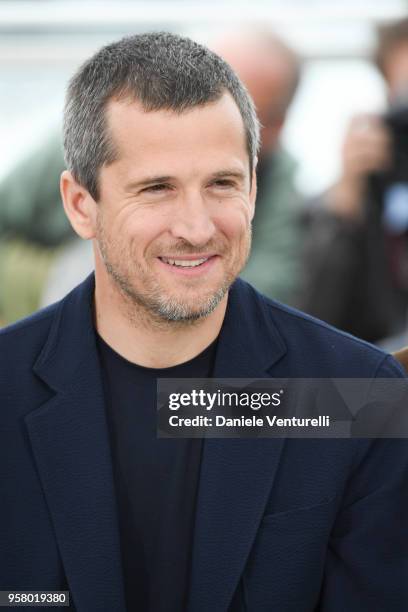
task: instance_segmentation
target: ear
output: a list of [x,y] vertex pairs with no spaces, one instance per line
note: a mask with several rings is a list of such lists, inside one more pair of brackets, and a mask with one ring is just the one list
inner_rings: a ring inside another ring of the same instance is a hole
[[249,195],[249,200],[251,209],[250,214],[251,220],[252,222],[255,212],[255,206],[257,191],[257,182],[256,169],[258,161],[257,157],[254,158],[252,173],[251,182],[251,187]]
[[60,185],[60,189],[65,212],[75,232],[83,239],[91,239],[95,237],[97,204],[87,190],[78,183],[69,171],[65,171],[61,174]]

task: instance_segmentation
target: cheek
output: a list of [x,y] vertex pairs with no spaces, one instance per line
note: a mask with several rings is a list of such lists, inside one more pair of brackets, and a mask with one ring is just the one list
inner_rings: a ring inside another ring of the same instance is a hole
[[237,205],[225,208],[225,211],[217,215],[214,221],[218,229],[227,236],[231,238],[236,238],[245,234],[249,231],[251,224],[251,209],[249,204],[237,204]]
[[132,244],[132,250],[141,253],[145,251],[166,229],[166,220],[163,215],[154,213],[150,210],[144,209],[121,218],[115,225],[115,232],[120,241],[124,241],[128,244]]

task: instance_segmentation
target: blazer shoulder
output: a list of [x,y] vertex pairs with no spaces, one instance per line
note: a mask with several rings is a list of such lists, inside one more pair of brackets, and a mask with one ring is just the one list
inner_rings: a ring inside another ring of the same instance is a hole
[[53,318],[59,304],[59,302],[37,311],[26,317],[4,327],[0,329],[0,343],[3,344],[12,340],[17,336],[22,334],[27,335],[41,328],[48,327]]
[[0,414],[1,426],[14,427],[17,423],[16,419],[24,415],[34,407],[39,405],[49,397],[49,389],[38,377],[35,372],[35,365],[48,339],[57,311],[58,313],[58,302],[0,330]]
[[31,315],[12,324],[0,329],[0,362],[2,365],[0,369],[4,372],[8,367],[12,367],[16,368],[18,363],[21,367],[25,364],[31,367],[42,348],[48,336],[51,326],[60,303],[58,302],[36,312]]
[[315,336],[326,339],[335,339],[339,342],[344,342],[346,345],[376,353],[378,355],[383,355],[384,351],[372,344],[360,338],[354,336],[327,323],[293,307],[284,304],[264,296],[261,296],[270,312],[271,316],[276,319],[280,319],[287,324],[289,321],[299,329],[303,329],[307,332],[311,333]]
[[298,376],[328,377],[373,377],[406,376],[405,371],[395,359],[381,349],[361,339],[355,337],[305,313],[267,297],[257,291],[252,287],[247,285],[247,290],[252,290],[252,297],[260,304],[270,324],[277,328],[286,345],[288,357],[291,363],[300,366],[294,368],[299,372]]

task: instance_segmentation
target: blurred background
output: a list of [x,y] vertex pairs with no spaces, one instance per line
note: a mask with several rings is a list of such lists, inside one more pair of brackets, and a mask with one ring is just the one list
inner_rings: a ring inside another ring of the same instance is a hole
[[12,165],[54,125],[60,120],[66,83],[77,66],[101,46],[123,35],[156,29],[163,29],[187,35],[206,43],[214,34],[249,21],[267,24],[286,39],[306,60],[305,73],[296,100],[291,109],[283,135],[284,142],[299,160],[298,183],[309,194],[329,185],[338,172],[340,143],[349,117],[356,111],[381,110],[385,102],[385,89],[381,78],[368,60],[375,44],[375,27],[380,23],[408,15],[408,0],[345,0],[328,2],[316,0],[254,0],[250,2],[209,0],[205,3],[186,0],[113,1],[37,0],[0,0],[0,65],[1,69],[0,110],[0,133],[2,145],[0,152],[0,178],[5,175]]
[[[266,147],[260,167],[263,199],[258,228],[254,227],[254,254],[245,276],[267,295],[301,308],[367,340],[392,346],[404,342],[408,305],[408,257],[405,246],[408,227],[408,198],[400,162],[404,143],[396,145],[399,133],[406,144],[404,117],[396,123],[387,118],[397,99],[399,106],[408,78],[408,25],[402,44],[406,55],[390,76],[375,61],[379,43],[379,29],[404,21],[408,16],[408,0],[282,0],[222,1],[166,0],[99,2],[88,0],[0,0],[0,323],[6,324],[56,299],[83,277],[91,265],[90,250],[78,245],[56,209],[60,207],[56,193],[61,161],[60,138],[61,119],[66,83],[80,63],[101,46],[126,34],[161,29],[187,35],[212,47],[227,59],[245,82],[262,114],[266,136],[269,120],[274,126],[274,142]],[[277,57],[289,59],[285,69],[299,71],[297,82],[278,118],[270,90],[270,116],[263,111],[265,104],[258,90],[268,83],[268,65],[279,73]],[[277,195],[282,211],[267,202],[268,172],[272,183],[282,182],[284,195]],[[278,147],[291,163],[277,180]],[[253,45],[253,62],[259,69],[255,76],[241,56]],[[377,210],[374,221],[366,210]],[[358,140],[365,130],[367,137],[365,143]],[[377,146],[377,158],[368,159]],[[290,182],[290,195],[284,191]]]

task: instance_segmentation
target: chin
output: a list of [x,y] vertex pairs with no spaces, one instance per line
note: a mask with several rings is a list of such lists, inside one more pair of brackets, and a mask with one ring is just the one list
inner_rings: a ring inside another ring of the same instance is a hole
[[223,287],[205,296],[199,296],[197,290],[194,300],[186,300],[179,297],[169,297],[164,300],[160,300],[155,306],[154,311],[161,319],[169,321],[180,322],[197,321],[211,314],[218,306],[226,294],[228,289]]

